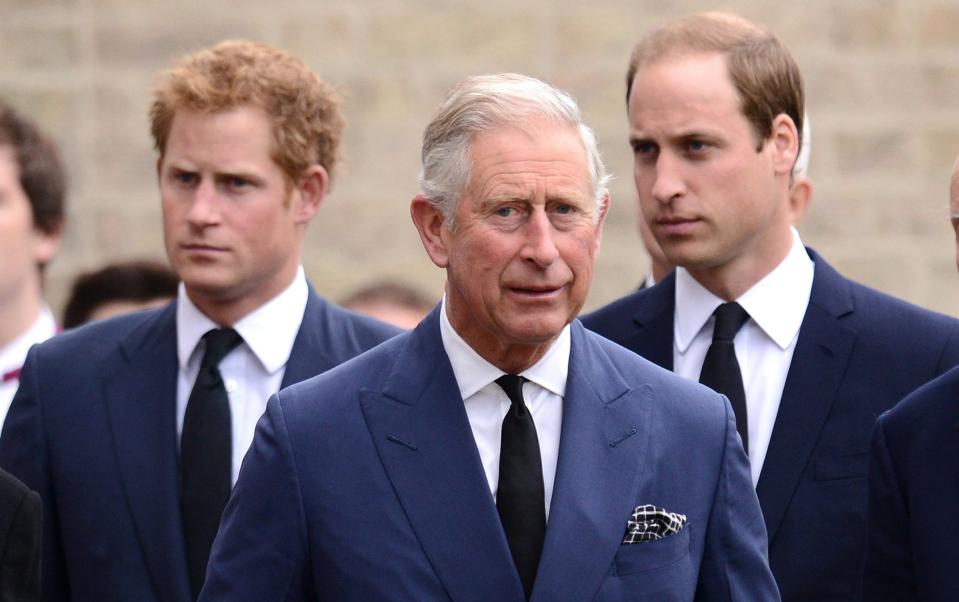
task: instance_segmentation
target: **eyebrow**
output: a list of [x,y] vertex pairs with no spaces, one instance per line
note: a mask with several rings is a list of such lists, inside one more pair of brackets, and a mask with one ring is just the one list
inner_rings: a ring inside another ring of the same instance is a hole
[[[236,167],[228,167],[215,170],[212,175],[215,179],[232,178],[236,178],[245,179],[253,181],[262,181],[262,176],[255,170],[248,169],[238,166]],[[170,161],[165,168],[173,171],[187,173],[199,173],[204,170],[195,165],[189,165],[179,164],[174,161]]]

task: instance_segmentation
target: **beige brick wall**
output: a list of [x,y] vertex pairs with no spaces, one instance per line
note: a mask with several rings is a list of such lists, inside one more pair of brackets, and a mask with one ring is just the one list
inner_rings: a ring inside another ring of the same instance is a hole
[[[408,218],[408,202],[416,192],[419,138],[428,117],[449,86],[468,74],[519,70],[565,87],[579,100],[614,174],[612,210],[588,307],[596,307],[630,290],[644,275],[647,263],[636,234],[630,157],[626,143],[622,77],[630,48],[642,32],[670,16],[717,6],[707,3],[654,0],[487,0],[481,3],[434,0],[0,0],[0,92],[52,131],[64,148],[72,178],[69,230],[64,248],[49,272],[49,296],[59,308],[73,274],[113,259],[163,256],[153,154],[147,131],[146,113],[153,74],[181,54],[230,36],[255,38],[296,52],[343,93],[348,126],[345,141],[347,164],[309,233],[305,262],[313,283],[332,299],[377,276],[403,277],[438,295],[443,276],[426,258]],[[955,274],[953,240],[946,213],[949,169],[959,149],[959,0],[811,0],[802,4],[737,0],[722,6],[769,25],[793,51],[805,75],[814,132],[811,174],[816,184],[812,209],[801,229],[803,236],[847,275],[923,305],[959,316],[959,276]]]

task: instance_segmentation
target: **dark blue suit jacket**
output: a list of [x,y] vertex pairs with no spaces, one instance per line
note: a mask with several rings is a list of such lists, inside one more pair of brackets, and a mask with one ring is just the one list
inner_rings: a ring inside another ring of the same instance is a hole
[[[268,405],[230,501],[214,549],[201,601],[408,600],[521,601],[524,596],[483,470],[463,402],[440,337],[437,309],[415,329],[321,376],[281,391]],[[765,559],[765,535],[744,452],[738,442],[729,402],[700,385],[682,380],[582,328],[578,321],[573,328],[556,479],[543,554],[532,600],[692,600],[778,600],[775,585]],[[687,526],[675,535],[650,543],[621,545],[633,508],[648,503],[688,516]]]
[[955,553],[959,545],[959,367],[921,388],[879,418],[874,435],[869,476],[869,510],[866,566],[863,586],[864,600],[931,601],[959,601],[959,572]]
[[[856,596],[862,559],[866,505],[866,476],[870,436],[877,416],[912,391],[959,362],[959,321],[924,310],[857,284],[841,276],[814,252],[808,251],[815,264],[811,296],[788,373],[770,444],[756,489],[769,535],[770,564],[784,600],[799,602],[848,601]],[[675,274],[650,289],[629,295],[583,318],[586,326],[667,369],[672,369],[674,320]]]
[[[178,448],[175,421],[177,369],[175,303],[164,308],[93,324],[58,336],[30,350],[0,441],[0,465],[39,493],[44,502],[43,590],[45,600],[104,601],[186,601],[192,599],[187,571],[179,495]],[[398,332],[391,327],[327,303],[311,290],[305,314],[285,371],[283,384],[292,384],[329,369]]]

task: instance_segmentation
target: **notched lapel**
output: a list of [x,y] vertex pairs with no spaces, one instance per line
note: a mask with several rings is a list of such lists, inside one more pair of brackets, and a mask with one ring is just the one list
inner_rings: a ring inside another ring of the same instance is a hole
[[131,334],[121,345],[126,362],[114,373],[103,378],[103,388],[118,465],[129,509],[154,583],[162,599],[190,599],[179,497],[178,460],[175,418],[177,369],[175,304],[160,312],[157,318]]
[[757,494],[762,508],[770,543],[774,540],[778,528],[831,410],[851,355],[856,333],[844,325],[840,318],[854,310],[848,290],[848,284],[813,254],[817,263],[813,291],[789,370],[769,446],[757,487]]
[[406,346],[399,355],[382,391],[361,392],[361,406],[380,458],[415,534],[451,598],[458,600],[523,600],[524,596],[480,461],[463,403],[440,339],[437,315],[435,311],[410,336]]
[[621,542],[645,468],[645,459],[648,442],[652,389],[648,384],[632,390],[595,340],[589,338],[578,324],[574,324],[569,373],[563,409],[563,419],[556,479],[543,554],[532,596],[533,600],[588,600],[595,595],[607,573]]
[[308,299],[301,325],[294,341],[281,384],[281,388],[306,380],[335,366],[323,342],[330,339],[326,302],[315,293],[310,286]]

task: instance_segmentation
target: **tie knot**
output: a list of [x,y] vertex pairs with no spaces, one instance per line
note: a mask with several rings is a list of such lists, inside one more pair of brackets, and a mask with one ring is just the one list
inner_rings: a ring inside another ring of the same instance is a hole
[[749,318],[749,314],[736,302],[729,302],[721,305],[714,310],[715,322],[713,336],[713,341],[732,341],[741,328]]
[[526,379],[524,377],[514,374],[505,374],[494,381],[504,390],[512,404],[524,405],[522,386]]
[[222,329],[213,329],[204,334],[203,338],[206,343],[206,349],[203,359],[203,364],[216,367],[227,354],[241,343],[243,339],[234,329],[230,328]]

